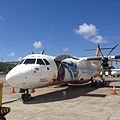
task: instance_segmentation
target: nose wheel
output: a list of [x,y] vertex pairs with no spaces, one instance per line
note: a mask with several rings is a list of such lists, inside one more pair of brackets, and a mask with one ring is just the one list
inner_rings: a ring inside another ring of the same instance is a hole
[[5,120],[7,119],[3,116],[0,116],[0,120]]
[[30,95],[28,89],[26,89],[24,94],[21,95],[21,100],[22,98],[23,103],[25,103],[31,100],[32,96],[31,98],[31,93]]

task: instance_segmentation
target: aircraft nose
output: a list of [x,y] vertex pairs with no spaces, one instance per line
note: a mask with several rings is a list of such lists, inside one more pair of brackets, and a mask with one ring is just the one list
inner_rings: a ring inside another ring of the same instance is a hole
[[[6,80],[8,83],[13,85],[14,84],[16,79],[19,75],[21,73],[15,73],[12,71],[10,71],[6,76]],[[14,73],[14,74],[13,75],[13,73]]]
[[[6,80],[8,83],[8,84],[12,85],[16,85],[17,83],[17,81],[16,81],[21,75],[21,74],[20,70],[18,66],[15,67],[11,70],[10,70],[6,76]],[[16,80],[16,78],[17,78],[17,79]]]
[[11,83],[14,77],[14,76],[9,73],[6,75],[6,81],[9,83]]
[[20,88],[24,88],[27,89],[25,88],[31,87],[31,82],[33,79],[37,80],[35,79],[39,77],[35,74],[34,70],[35,71],[36,66],[34,65],[27,65],[21,64],[19,65],[18,65],[15,67],[10,71],[8,73],[6,76],[6,80],[8,84],[13,85],[16,87]]

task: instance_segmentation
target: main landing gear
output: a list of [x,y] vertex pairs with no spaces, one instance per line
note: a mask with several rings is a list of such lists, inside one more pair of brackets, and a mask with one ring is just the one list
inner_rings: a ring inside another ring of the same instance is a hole
[[7,119],[3,116],[0,116],[0,120],[5,120]]
[[95,80],[91,80],[91,86],[94,87],[104,87],[108,84],[106,82],[102,77],[101,82],[100,80],[96,81],[98,80],[93,81]]
[[22,93],[21,98],[23,102],[24,103],[25,103],[31,100],[32,98],[30,93],[29,95],[29,90],[27,89],[20,89],[20,93]]

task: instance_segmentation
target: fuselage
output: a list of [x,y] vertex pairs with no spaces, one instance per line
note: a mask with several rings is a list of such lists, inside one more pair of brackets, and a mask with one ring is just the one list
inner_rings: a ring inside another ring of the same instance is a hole
[[94,77],[96,73],[96,66],[91,62],[86,60],[86,58],[81,58],[77,59],[71,58],[67,58],[61,61],[55,61],[55,58],[57,57],[40,54],[32,54],[23,58],[22,62],[18,65],[13,68],[6,76],[6,81],[10,84],[15,86],[16,87],[24,89],[35,88],[47,86],[56,84],[65,83],[84,83],[90,81],[92,77]]

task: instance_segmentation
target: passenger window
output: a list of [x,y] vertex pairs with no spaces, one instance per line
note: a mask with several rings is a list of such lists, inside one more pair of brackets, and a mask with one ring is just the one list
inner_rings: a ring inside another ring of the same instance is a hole
[[22,64],[35,64],[36,59],[26,59],[24,63]]
[[45,61],[46,65],[50,65],[50,64],[46,59],[42,59]]
[[37,64],[44,65],[45,65],[42,59],[37,59]]

